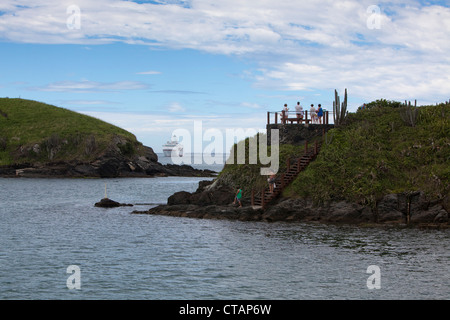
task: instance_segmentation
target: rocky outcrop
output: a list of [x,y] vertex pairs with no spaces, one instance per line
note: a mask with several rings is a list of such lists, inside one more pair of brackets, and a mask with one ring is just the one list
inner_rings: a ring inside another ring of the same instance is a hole
[[123,204],[115,201],[108,198],[103,198],[102,200],[94,204],[96,207],[109,208],[113,208],[125,206],[134,206],[131,204]]
[[214,205],[217,206],[226,206],[233,202],[234,198],[234,191],[230,188],[226,186],[214,186],[212,181],[204,181],[199,184],[199,187],[196,192],[192,193],[182,191],[174,194],[168,198],[168,205],[190,205],[188,204],[196,205],[202,207]]
[[302,199],[286,199],[282,200],[277,204],[267,209],[263,216],[264,220],[273,221],[318,221],[336,223],[359,224],[371,223],[386,224],[408,224],[415,225],[437,223],[448,226],[449,218],[448,213],[440,202],[436,201],[429,201],[423,193],[418,192],[412,197],[408,197],[404,194],[391,194],[385,195],[377,204],[373,209],[369,206],[345,201],[332,201],[327,204],[321,206],[317,206]]
[[424,194],[420,192],[405,194],[389,194],[383,197],[373,209],[369,206],[345,201],[331,201],[326,204],[318,206],[309,201],[299,198],[281,198],[275,204],[264,210],[260,207],[252,207],[248,198],[243,200],[244,206],[241,208],[233,204],[234,191],[225,186],[219,186],[213,181],[201,182],[196,192],[192,193],[181,191],[169,197],[167,205],[161,205],[146,211],[135,211],[134,214],[148,214],[195,218],[228,219],[245,221],[288,222],[318,222],[340,224],[365,225],[391,225],[436,226],[440,228],[449,228],[449,215],[442,202],[428,200]]
[[215,205],[203,206],[192,204],[188,204],[186,205],[162,205],[149,210],[150,211],[134,211],[133,214],[147,214],[162,215],[178,217],[185,217],[203,219],[218,219],[229,220],[252,221],[261,221],[263,212],[262,209],[247,206],[242,208],[231,205],[223,206]]
[[138,154],[129,156],[123,154],[119,148],[111,148],[92,162],[79,162],[74,160],[69,162],[29,163],[24,164],[0,167],[0,176],[7,177],[99,177],[103,178],[126,177],[144,177],[167,176],[182,176],[211,177],[216,175],[216,172],[209,170],[199,170],[187,165],[163,165],[158,162],[158,158],[151,148],[143,146]]

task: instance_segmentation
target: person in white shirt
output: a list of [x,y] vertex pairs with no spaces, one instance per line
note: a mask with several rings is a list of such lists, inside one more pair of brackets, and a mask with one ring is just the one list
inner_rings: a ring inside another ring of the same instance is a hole
[[[283,124],[284,123],[285,123],[286,120],[284,120],[288,118],[288,114],[289,108],[288,109],[287,104],[284,104],[284,108],[283,109],[284,113],[284,117],[282,117]],[[282,114],[283,116],[283,111]]]
[[311,121],[312,123],[316,123],[317,121],[317,115],[316,111],[314,107],[314,104],[311,104],[310,113]]
[[297,118],[298,120],[302,121],[304,116],[304,113],[303,108],[300,104],[300,102],[297,102],[296,110]]

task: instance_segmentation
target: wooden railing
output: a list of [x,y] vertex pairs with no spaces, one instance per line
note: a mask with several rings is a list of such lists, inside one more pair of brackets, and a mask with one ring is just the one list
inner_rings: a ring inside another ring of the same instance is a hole
[[274,119],[273,124],[288,124],[288,123],[292,124],[296,123],[299,124],[303,123],[308,124],[330,124],[330,114],[331,116],[331,122],[333,119],[333,112],[328,111],[323,109],[323,117],[311,118],[311,112],[304,110],[302,119],[296,111],[291,111],[287,112],[283,110],[284,111],[273,112],[267,111],[267,125],[272,124],[271,120]]

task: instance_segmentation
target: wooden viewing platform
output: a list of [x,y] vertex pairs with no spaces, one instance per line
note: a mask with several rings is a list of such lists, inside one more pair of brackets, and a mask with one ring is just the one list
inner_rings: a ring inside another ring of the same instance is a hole
[[302,111],[304,112],[303,118],[299,118],[297,111],[291,111],[287,112],[283,110],[284,111],[273,112],[267,111],[267,125],[271,124],[271,119],[274,118],[274,124],[278,124],[278,118],[281,124],[286,124],[290,123],[291,124],[295,123],[299,124],[303,123],[305,124],[330,124],[329,119],[333,112],[328,111],[323,109],[323,115],[320,123],[319,120],[315,121],[311,117],[311,113],[307,110]]
[[273,200],[278,197],[287,186],[296,178],[298,174],[306,168],[309,164],[309,163],[315,159],[320,150],[321,144],[320,142],[316,141],[314,145],[311,147],[308,146],[308,142],[306,140],[305,145],[305,150],[302,156],[298,158],[294,159],[287,159],[287,168],[285,172],[277,175],[276,174],[275,185],[273,192],[270,192],[269,187],[263,188],[259,193],[253,189],[251,195],[251,205],[261,207],[263,209]]

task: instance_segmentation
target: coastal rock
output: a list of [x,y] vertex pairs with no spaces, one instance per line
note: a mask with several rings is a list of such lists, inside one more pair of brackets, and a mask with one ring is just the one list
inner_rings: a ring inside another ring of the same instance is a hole
[[110,178],[119,176],[119,168],[121,164],[121,160],[116,157],[112,156],[106,156],[101,159],[93,163],[93,167],[95,168],[98,175],[103,178]]
[[445,223],[449,221],[449,215],[447,211],[443,209],[442,208],[434,218],[433,222],[441,223]]
[[97,207],[108,208],[112,208],[126,206],[134,206],[131,204],[123,204],[115,201],[108,198],[104,198],[99,202],[95,203],[96,208]]
[[268,208],[263,215],[263,219],[266,221],[281,221],[285,220],[289,218],[291,220],[295,220],[299,218],[306,218],[310,215],[309,209],[306,205],[306,203],[300,199],[289,199],[280,202],[277,204]]
[[90,176],[96,176],[97,174],[96,168],[89,164],[78,164],[74,166],[72,171],[73,173],[73,175],[77,175],[89,177]]
[[395,194],[388,194],[383,197],[378,203],[377,207],[378,215],[378,222],[400,221],[405,218],[403,218],[403,213],[399,209],[400,209],[398,196]]
[[373,221],[373,214],[369,209],[361,205],[344,201],[331,202],[327,205],[321,206],[315,206],[303,199],[289,199],[281,201],[277,204],[268,208],[263,215],[263,219],[267,221],[317,221],[337,223],[361,223]]
[[369,222],[373,220],[373,216],[371,210],[367,210],[365,206],[355,203],[344,201],[340,201],[336,202],[332,202],[328,208],[328,215],[326,220],[330,222],[350,223],[354,222],[361,223],[365,222]]
[[440,222],[444,223],[448,221],[448,212],[445,208],[445,201],[430,201],[423,192],[417,191],[405,193],[385,195],[379,202],[377,207],[378,213],[378,222],[405,222],[408,215],[410,216],[410,222],[415,223],[427,223]]
[[180,204],[176,205],[161,205],[144,212],[137,211],[131,212],[134,214],[143,214],[162,215],[178,217],[184,217],[202,219],[216,219],[220,220],[224,219],[228,220],[251,221],[259,221],[263,219],[262,217],[263,211],[259,208],[253,208],[249,206],[245,207],[240,207],[231,205],[225,206],[214,205],[204,206],[189,204]]
[[167,203],[168,205],[172,205],[189,204],[190,202],[190,198],[192,195],[191,193],[184,191],[179,191],[181,192],[177,192],[168,198]]
[[416,223],[444,223],[448,222],[448,212],[444,209],[442,205],[438,204],[434,206],[429,208],[428,210],[424,210],[419,212],[414,212],[416,213],[411,216],[411,222]]
[[231,204],[234,200],[234,190],[227,187],[221,187],[211,190],[206,190],[202,192],[198,193],[194,193],[190,198],[190,202],[201,206],[216,205],[222,206]]
[[450,195],[446,195],[448,196],[445,196],[442,202],[443,209],[444,209],[448,212],[450,212]]
[[109,152],[89,163],[73,161],[69,162],[29,163],[25,164],[5,166],[0,167],[0,176],[7,177],[38,177],[42,178],[49,177],[98,177],[105,178],[128,177],[144,177],[167,176],[211,177],[217,176],[217,172],[210,170],[206,170],[196,169],[187,165],[164,165],[154,161],[158,156],[148,150],[145,156],[140,156],[131,160],[119,153]]
[[249,206],[249,199],[244,199],[242,208],[234,204],[234,190],[224,185],[219,185],[216,180],[206,180],[200,182],[197,190],[192,193],[184,191],[178,192],[169,197],[167,204],[158,206],[146,211],[133,213],[195,218],[202,219],[223,219],[245,221],[288,222],[317,222],[337,224],[370,225],[374,224],[385,225],[405,225],[406,211],[407,206],[404,201],[408,198],[410,210],[413,214],[410,221],[412,225],[437,225],[441,228],[448,226],[449,218],[448,212],[444,209],[441,203],[431,204],[421,192],[409,194],[406,199],[404,194],[392,194],[386,195],[380,200],[376,209],[357,203],[341,200],[328,202],[319,206],[304,198],[281,198],[266,208]]
[[187,192],[183,191],[177,192],[168,198],[167,205],[194,204],[200,206],[207,206],[211,205],[224,206],[231,204],[234,200],[234,192],[231,188],[222,186],[214,188],[206,188],[211,185],[211,182],[202,181],[199,185],[199,187],[196,192],[192,193]]

